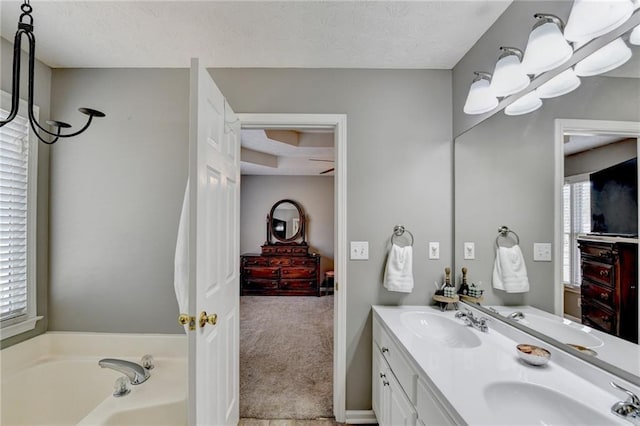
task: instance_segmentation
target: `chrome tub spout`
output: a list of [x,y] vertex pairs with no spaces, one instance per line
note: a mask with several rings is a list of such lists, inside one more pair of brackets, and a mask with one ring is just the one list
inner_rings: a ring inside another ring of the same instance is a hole
[[108,358],[106,358],[99,361],[99,366],[103,368],[109,368],[117,371],[127,376],[132,385],[137,385],[146,381],[150,376],[149,372],[143,367],[136,363],[124,360]]

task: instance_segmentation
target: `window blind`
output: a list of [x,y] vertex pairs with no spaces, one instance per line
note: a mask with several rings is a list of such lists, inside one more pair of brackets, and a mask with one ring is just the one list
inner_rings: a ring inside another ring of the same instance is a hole
[[579,235],[590,232],[591,222],[590,197],[590,181],[582,181],[578,182],[565,184],[563,190],[563,282],[575,285],[580,285],[581,281],[581,276],[580,253],[578,248],[577,239]]
[[[0,128],[0,321],[16,318],[27,314],[28,289],[27,274],[27,248],[28,234],[27,230],[29,150],[29,132],[28,121],[25,117],[17,116],[14,120]],[[8,112],[0,109],[0,116],[4,117],[8,116]]]

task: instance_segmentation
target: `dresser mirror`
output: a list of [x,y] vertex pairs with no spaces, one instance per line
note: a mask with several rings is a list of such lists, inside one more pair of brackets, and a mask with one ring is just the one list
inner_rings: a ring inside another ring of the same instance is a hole
[[[629,44],[633,57],[623,66],[605,74],[581,78],[581,85],[574,91],[555,98],[543,99],[542,108],[528,114],[510,117],[499,111],[456,137],[454,145],[454,261],[457,286],[460,282],[461,267],[468,268],[468,282],[480,283],[484,293],[481,309],[489,316],[524,330],[552,345],[640,386],[640,347],[618,338],[622,346],[629,348],[628,356],[607,356],[603,348],[595,348],[597,355],[588,355],[567,345],[571,341],[554,339],[542,328],[531,328],[490,310],[486,306],[509,306],[528,305],[563,318],[567,302],[576,307],[580,299],[565,296],[566,262],[575,262],[575,268],[580,269],[580,255],[564,255],[564,225],[563,213],[565,173],[569,167],[565,158],[567,143],[576,138],[613,137],[616,141],[632,139],[637,158],[640,118],[640,47]],[[525,293],[509,293],[491,288],[498,230],[503,224],[518,234],[531,289]],[[551,243],[551,261],[534,259],[534,243]],[[473,243],[475,249],[470,256],[464,248],[466,243]],[[514,2],[511,7],[525,7],[528,2]],[[592,157],[600,155],[596,149],[590,149]],[[593,168],[582,172],[588,174],[599,169]],[[578,248],[569,244],[568,251]],[[582,321],[579,313],[575,320]],[[553,8],[550,2],[545,9]]]
[[279,243],[294,243],[300,241],[304,244],[306,239],[305,232],[305,216],[302,207],[296,202],[292,200],[284,199],[275,203],[272,207],[267,218],[267,244]]

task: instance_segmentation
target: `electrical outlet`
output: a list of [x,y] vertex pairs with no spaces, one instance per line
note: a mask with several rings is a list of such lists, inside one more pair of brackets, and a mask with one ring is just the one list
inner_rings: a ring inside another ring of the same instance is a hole
[[439,251],[440,247],[439,246],[439,242],[429,242],[428,254],[429,258],[429,259],[436,260],[434,259],[439,259]]
[[552,257],[551,250],[552,246],[551,243],[534,243],[534,261],[543,261],[548,262],[552,261]]
[[463,247],[464,253],[464,259],[467,260],[471,260],[475,259],[475,243],[473,242],[464,242],[464,249]]
[[350,246],[350,260],[368,260],[368,251],[369,247],[368,245],[368,241],[351,241]]

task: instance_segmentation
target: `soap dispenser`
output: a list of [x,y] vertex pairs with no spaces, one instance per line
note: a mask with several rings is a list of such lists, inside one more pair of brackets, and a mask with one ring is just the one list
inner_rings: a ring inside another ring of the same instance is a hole
[[451,280],[451,268],[447,267],[445,269],[445,277],[444,296],[447,297],[452,298],[455,294],[455,287],[452,285]]
[[460,295],[468,295],[469,291],[469,287],[467,281],[467,268],[463,266],[462,271],[462,281],[458,291],[459,296]]

